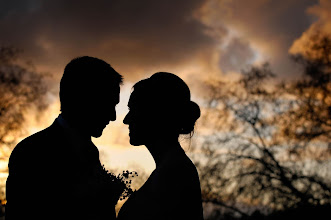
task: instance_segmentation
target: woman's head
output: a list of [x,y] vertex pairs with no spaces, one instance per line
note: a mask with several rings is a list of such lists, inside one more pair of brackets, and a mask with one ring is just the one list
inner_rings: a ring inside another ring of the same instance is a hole
[[124,123],[129,125],[130,133],[130,143],[134,145],[144,145],[161,138],[177,138],[181,134],[192,134],[196,120],[200,117],[200,108],[196,103],[191,101],[191,97],[189,88],[183,80],[174,74],[163,72],[153,74],[150,78],[139,81],[139,82],[134,85],[132,94],[131,94],[128,106],[130,110],[124,120]]

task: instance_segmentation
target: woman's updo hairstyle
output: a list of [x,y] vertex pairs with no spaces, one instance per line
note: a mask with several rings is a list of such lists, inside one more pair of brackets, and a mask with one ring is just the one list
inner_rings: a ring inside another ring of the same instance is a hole
[[149,78],[140,81],[133,86],[134,90],[132,96],[135,92],[139,97],[143,97],[143,100],[139,99],[139,102],[143,105],[148,106],[154,110],[152,114],[157,114],[157,117],[160,117],[160,112],[167,120],[171,121],[171,123],[177,130],[178,134],[193,134],[195,123],[200,116],[200,108],[195,102],[191,101],[191,96],[190,91],[186,83],[179,77],[174,74],[165,72],[159,72],[154,74]]

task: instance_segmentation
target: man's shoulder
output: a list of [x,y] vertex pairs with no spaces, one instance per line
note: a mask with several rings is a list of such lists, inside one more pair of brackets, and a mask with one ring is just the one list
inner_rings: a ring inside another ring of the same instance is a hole
[[16,146],[13,150],[10,157],[11,161],[17,157],[23,157],[27,158],[30,157],[35,157],[43,153],[44,152],[49,150],[52,146],[56,146],[59,142],[63,141],[64,137],[63,132],[61,132],[61,131],[56,124],[52,124],[52,125],[38,132],[27,137],[18,143]]
[[62,135],[60,131],[56,126],[57,125],[53,124],[52,125],[42,130],[27,137],[21,141],[17,144],[17,147],[24,146],[39,146],[37,145],[43,143],[47,142],[51,142],[50,143],[54,141],[59,140],[60,136]]

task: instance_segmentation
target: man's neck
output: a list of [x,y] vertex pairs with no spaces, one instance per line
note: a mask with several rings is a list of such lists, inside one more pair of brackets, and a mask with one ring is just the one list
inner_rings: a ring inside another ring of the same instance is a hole
[[90,135],[86,133],[83,123],[85,121],[80,120],[76,120],[72,117],[69,117],[69,115],[61,113],[59,116],[60,120],[63,121],[62,124],[64,126],[72,132],[81,137],[84,139],[92,140]]

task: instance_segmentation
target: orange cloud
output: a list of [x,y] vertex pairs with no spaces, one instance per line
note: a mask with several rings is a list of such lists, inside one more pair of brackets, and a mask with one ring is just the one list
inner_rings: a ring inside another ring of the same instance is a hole
[[311,25],[298,39],[296,39],[288,51],[292,54],[305,53],[309,44],[311,37],[318,32],[324,33],[330,35],[331,35],[331,1],[329,0],[320,0],[318,5],[313,6],[309,8],[308,8],[307,12],[312,15],[316,16],[319,19]]

